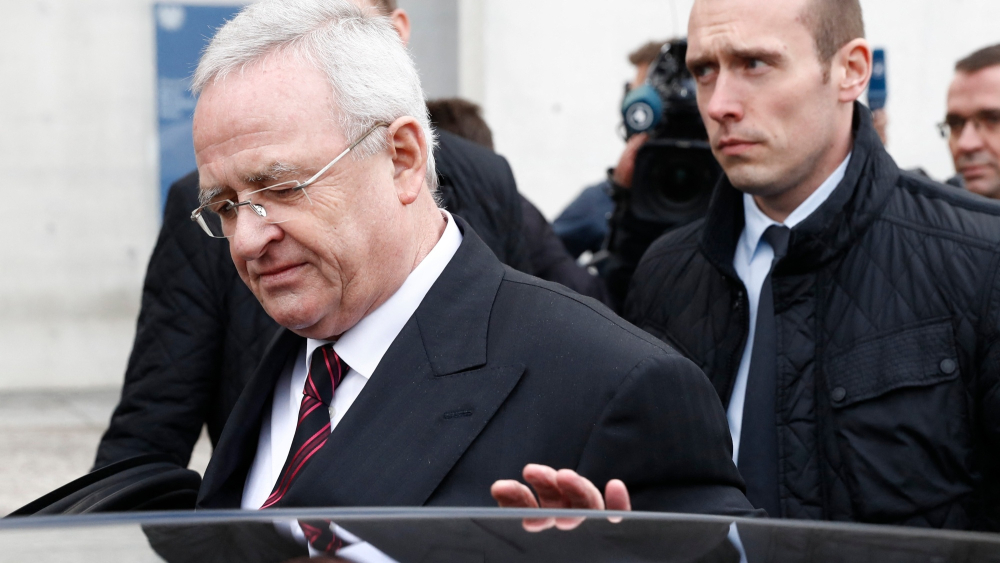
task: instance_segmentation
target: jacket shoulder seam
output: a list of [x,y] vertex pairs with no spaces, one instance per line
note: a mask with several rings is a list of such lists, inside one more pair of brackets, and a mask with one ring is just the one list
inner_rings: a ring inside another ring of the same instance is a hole
[[995,243],[991,244],[980,239],[954,231],[944,230],[940,228],[930,227],[916,223],[900,217],[883,215],[879,220],[895,225],[899,227],[911,230],[933,237],[952,240],[952,241],[973,246],[979,249],[994,253],[1000,252],[1000,237]]
[[503,282],[536,288],[559,296],[579,304],[606,319],[618,329],[626,332],[656,349],[665,352],[669,349],[666,344],[624,320],[609,310],[604,310],[586,302],[582,296],[561,292],[541,284],[511,279],[505,274]]

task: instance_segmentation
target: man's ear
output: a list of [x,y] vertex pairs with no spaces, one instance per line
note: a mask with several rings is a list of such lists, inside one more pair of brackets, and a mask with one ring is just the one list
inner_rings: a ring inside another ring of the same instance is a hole
[[426,138],[420,125],[414,118],[408,116],[399,118],[389,126],[390,149],[394,168],[394,180],[398,197],[405,206],[414,202],[424,188],[429,149]]
[[404,45],[408,45],[411,33],[410,21],[406,12],[402,9],[396,9],[389,16],[393,26],[396,30]]
[[860,98],[867,88],[871,78],[873,67],[871,46],[864,38],[857,38],[844,45],[834,57],[831,79],[834,80],[839,91],[839,98],[841,102],[852,102]]

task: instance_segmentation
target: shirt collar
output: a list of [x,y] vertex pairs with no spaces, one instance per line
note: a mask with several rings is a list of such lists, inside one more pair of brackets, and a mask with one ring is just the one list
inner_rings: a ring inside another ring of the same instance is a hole
[[[463,237],[455,221],[447,210],[441,210],[447,222],[444,233],[429,253],[409,275],[397,291],[385,302],[340,336],[334,344],[334,350],[351,369],[367,379],[371,377],[384,355],[406,323],[416,310],[427,293],[452,259],[462,242]],[[331,341],[307,339],[306,362],[310,365],[313,351]]]
[[791,229],[806,219],[822,205],[835,190],[845,176],[852,154],[848,155],[838,168],[801,204],[781,223],[770,218],[758,207],[754,198],[750,194],[744,193],[745,235],[743,239],[747,245],[748,256],[753,256],[766,229],[773,225],[782,225]]

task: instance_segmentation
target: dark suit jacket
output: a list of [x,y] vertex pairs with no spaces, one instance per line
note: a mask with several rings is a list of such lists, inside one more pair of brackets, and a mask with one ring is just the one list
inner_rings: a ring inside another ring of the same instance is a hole
[[[715,391],[699,368],[659,341],[633,327],[595,301],[503,266],[461,219],[457,219],[466,236],[461,247],[388,350],[368,383],[322,450],[313,457],[281,501],[284,506],[494,506],[489,490],[496,479],[517,479],[528,462],[575,469],[601,486],[612,478],[621,478],[632,491],[634,509],[742,514],[752,510],[742,493],[743,483],[733,463],[727,421]],[[271,344],[229,420],[205,476],[198,503],[201,508],[239,507],[247,474],[254,458],[263,414],[268,413],[275,382],[291,356],[300,352],[304,339],[282,330]]]
[[[225,423],[265,349],[279,326],[269,317],[239,277],[233,265],[226,241],[209,239],[189,217],[198,204],[198,175],[195,171],[172,185],[165,207],[163,225],[146,273],[135,341],[126,371],[122,397],[98,449],[95,469],[141,454],[164,453],[185,467],[204,424],[213,444],[217,443]],[[502,262],[524,271],[531,271],[522,228],[521,201],[509,166],[503,156],[442,131],[435,152],[442,204],[450,211],[465,218]]]

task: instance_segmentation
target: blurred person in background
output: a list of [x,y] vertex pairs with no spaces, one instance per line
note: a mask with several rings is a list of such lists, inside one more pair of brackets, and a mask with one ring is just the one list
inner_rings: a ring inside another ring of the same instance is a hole
[[[573,257],[577,258],[585,252],[595,253],[600,250],[609,232],[609,220],[615,208],[615,203],[612,197],[615,185],[627,188],[631,186],[635,163],[635,158],[639,148],[648,138],[646,135],[638,135],[629,139],[616,167],[608,170],[608,177],[599,183],[584,189],[573,202],[568,205],[552,224],[553,229]],[[658,57],[667,41],[649,41],[628,55],[628,60],[635,68],[635,77],[624,86],[626,94],[646,82],[650,67]]]
[[872,57],[858,0],[696,0],[689,22],[687,65],[697,80],[697,100],[715,156],[726,174],[715,190],[706,219],[666,234],[650,247],[636,271],[625,308],[625,317],[682,352],[706,371],[727,411],[737,465],[747,482],[747,498],[772,516],[958,529],[1000,530],[1000,205],[900,171],[882,145],[867,108],[857,102],[871,79]]
[[955,66],[956,73],[948,93],[946,118],[940,127],[941,133],[948,141],[957,174],[950,182],[989,198],[1000,199],[1000,44],[978,50],[960,61]]
[[[610,304],[602,279],[576,263],[554,232],[552,226],[538,209],[527,198],[519,194],[521,204],[525,245],[533,275],[542,279],[559,283],[583,295],[588,296]],[[428,108],[432,125],[439,131],[447,131],[493,150],[492,132],[482,115],[482,110],[476,103],[457,98],[429,100]]]
[[[190,211],[198,206],[198,173],[194,172],[172,185],[165,206],[163,224],[147,270],[134,344],[127,367],[121,399],[98,448],[94,469],[141,454],[164,453],[185,467],[204,425],[213,446],[218,441],[222,428],[278,325],[267,314],[240,279],[223,242],[203,240],[201,229],[190,220]],[[531,274],[532,270],[522,228],[522,204],[508,162],[491,150],[443,131],[434,150],[439,178],[438,194],[445,208],[465,219],[502,262]],[[390,19],[404,43],[410,36],[409,18],[394,0],[357,0],[357,4],[373,7]]]

